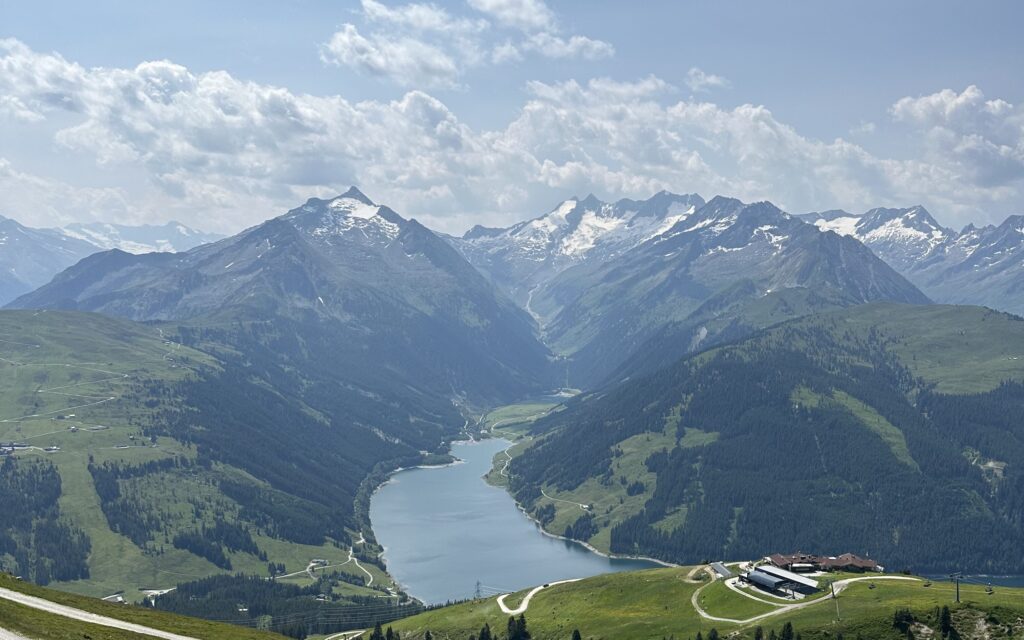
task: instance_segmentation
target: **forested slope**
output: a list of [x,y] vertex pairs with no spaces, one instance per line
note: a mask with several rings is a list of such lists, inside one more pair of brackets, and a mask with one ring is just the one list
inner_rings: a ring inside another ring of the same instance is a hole
[[[680,562],[714,558],[756,557],[772,551],[855,552],[875,557],[891,568],[1014,572],[1024,569],[1017,550],[1024,542],[1024,423],[1024,320],[981,308],[876,304],[813,316],[778,326],[746,340],[693,356],[657,373],[578,400],[532,426],[540,441],[511,463],[513,494],[552,529],[620,553],[640,553]],[[587,514],[547,499],[541,492],[591,505]]]
[[[0,311],[0,399],[0,443],[17,446],[0,461],[0,499],[17,512],[0,520],[0,567],[41,583],[58,582],[65,588],[102,597],[122,590],[132,600],[146,589],[166,589],[185,579],[238,571],[265,576],[303,570],[314,557],[342,564],[362,532],[370,542],[358,546],[364,565],[382,586],[390,583],[380,567],[361,505],[376,480],[390,468],[422,462],[424,451],[444,451],[441,443],[458,429],[460,422],[439,420],[453,411],[439,399],[435,416],[427,403],[384,402],[354,390],[317,388],[316,381],[291,371],[286,360],[275,360],[256,347],[243,355],[230,346],[213,342],[214,333],[188,332],[188,338],[203,350],[185,347],[172,326],[143,325],[83,312]],[[343,591],[352,596],[375,597],[378,592],[364,587],[369,575],[352,562],[338,569],[356,583]],[[231,328],[236,338],[261,329],[254,325]],[[303,402],[300,385],[316,403]],[[260,335],[272,349],[274,336]]]

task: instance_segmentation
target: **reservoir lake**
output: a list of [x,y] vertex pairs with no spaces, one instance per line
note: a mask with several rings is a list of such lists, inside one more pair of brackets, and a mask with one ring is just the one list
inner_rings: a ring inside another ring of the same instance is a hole
[[505,439],[491,439],[474,442],[453,443],[451,453],[462,461],[445,467],[408,469],[396,473],[371,499],[370,517],[377,540],[384,546],[388,569],[406,592],[430,605],[474,597],[478,582],[483,596],[507,593],[557,580],[587,577],[604,573],[652,568],[657,564],[642,560],[611,559],[592,552],[581,545],[547,536],[518,509],[513,499],[504,489],[488,485],[481,477],[491,469],[493,457],[511,444]]

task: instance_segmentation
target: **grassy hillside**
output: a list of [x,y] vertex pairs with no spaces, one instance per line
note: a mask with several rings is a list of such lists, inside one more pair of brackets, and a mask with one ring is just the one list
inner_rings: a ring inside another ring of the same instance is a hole
[[[0,587],[40,598],[76,609],[164,631],[185,635],[203,640],[271,640],[283,637],[274,633],[180,616],[137,606],[110,603],[91,598],[40,587],[23,581],[17,581],[0,572]],[[139,634],[100,625],[86,623],[0,599],[0,625],[6,630],[42,640],[81,640],[86,637],[95,640],[127,640],[139,638]]]
[[[79,594],[102,597],[120,594],[129,601],[207,576],[240,572],[268,577],[270,564],[286,576],[278,582],[303,587],[320,586],[335,603],[361,605],[366,600],[391,599],[385,588],[394,584],[375,560],[380,549],[362,536],[351,506],[356,491],[379,460],[405,454],[367,429],[351,432],[316,419],[308,406],[287,403],[269,381],[238,376],[234,363],[164,338],[165,327],[141,325],[93,314],[47,311],[2,311],[0,323],[0,442],[24,445],[0,459],[0,497],[17,501],[16,517],[0,519],[0,568]],[[259,461],[267,454],[282,459],[289,477],[278,478]],[[326,444],[344,454],[317,455],[313,448]],[[306,570],[312,559],[325,559],[328,567]],[[364,456],[363,462],[348,465],[346,456]],[[320,581],[325,572],[337,575],[326,583]],[[310,485],[305,493],[290,482]]]
[[[634,639],[708,637],[712,629],[734,638],[752,639],[759,625],[767,636],[771,629],[780,632],[787,621],[804,639],[858,637],[876,640],[907,638],[905,632],[893,626],[896,609],[909,608],[915,620],[909,624],[917,637],[939,637],[939,617],[942,606],[950,606],[954,627],[963,638],[1024,638],[1024,589],[996,588],[991,595],[980,585],[961,585],[961,605],[954,604],[954,585],[917,579],[890,579],[878,576],[838,575],[823,579],[824,592],[801,602],[801,608],[789,609],[793,602],[755,592],[750,596],[741,595],[689,567],[605,575],[543,589],[532,598],[525,614],[530,632],[539,640],[570,638],[574,629],[579,629],[583,638],[627,640]],[[434,638],[465,638],[477,633],[484,623],[503,634],[509,616],[501,612],[494,597],[430,611],[392,624],[406,638],[422,638],[429,629]],[[837,601],[828,597],[828,581],[856,579],[840,591]],[[733,621],[704,619],[697,611],[698,606],[709,615]],[[507,604],[519,604],[524,593],[509,596]]]
[[780,548],[826,551],[831,541],[902,567],[1007,571],[1021,565],[1010,540],[1024,541],[1024,433],[1017,418],[1024,408],[1024,320],[982,308],[871,304],[787,322],[736,343],[711,349],[656,373],[568,401],[564,409],[531,424],[533,439],[517,445],[507,469],[513,494],[550,532],[583,540],[606,552],[649,555],[680,563],[754,553],[767,541]]

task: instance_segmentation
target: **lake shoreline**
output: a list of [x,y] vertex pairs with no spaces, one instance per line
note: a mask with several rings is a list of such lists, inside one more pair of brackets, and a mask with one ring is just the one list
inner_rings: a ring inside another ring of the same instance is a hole
[[[426,604],[472,598],[474,581],[481,583],[487,597],[510,593],[558,579],[583,577],[671,565],[651,559],[625,557],[601,552],[590,545],[551,534],[543,529],[506,491],[485,481],[483,477],[492,466],[496,454],[512,443],[503,438],[488,438],[452,441],[451,455],[457,460],[443,465],[418,465],[400,469],[413,475],[400,477],[396,468],[373,492],[371,528],[390,576],[405,593]],[[437,475],[426,470],[438,470]]]
[[[566,537],[546,530],[541,522],[529,513],[508,489],[508,486],[501,486],[488,481],[487,476],[496,469],[496,465],[492,465],[492,469],[482,477],[485,483],[502,490],[511,497],[517,508],[528,520],[535,524],[536,528],[544,535],[554,539],[566,541],[580,546],[597,555],[613,560],[632,560],[650,562],[666,568],[676,568],[682,565],[645,556],[616,554],[602,551],[586,542]],[[510,444],[514,443],[506,439]]]

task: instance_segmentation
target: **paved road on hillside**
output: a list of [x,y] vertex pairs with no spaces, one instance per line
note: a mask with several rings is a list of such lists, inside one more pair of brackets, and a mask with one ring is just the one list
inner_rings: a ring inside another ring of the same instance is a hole
[[[120,629],[165,640],[198,640],[191,637],[172,633],[84,611],[0,587],[0,598],[33,608],[64,617],[92,624]],[[13,635],[9,637],[14,640],[21,640],[20,636]],[[9,640],[1,635],[0,640]]]
[[[749,624],[764,619],[830,601],[834,598],[831,594],[805,602],[779,607],[777,610],[754,616],[743,620],[714,616],[706,612],[699,604],[699,596],[705,587],[701,587],[694,592],[691,598],[691,604],[700,616],[708,620],[738,624]],[[919,581],[920,578],[900,576],[864,576],[866,577],[850,578],[834,582],[835,592],[837,596],[851,584],[855,582],[865,581],[898,580]],[[766,601],[766,604],[776,604]],[[713,582],[704,586],[710,586]]]
[[549,588],[557,585],[575,582],[581,580],[578,578],[552,582],[545,585],[536,587],[529,591],[516,609],[510,609],[505,603],[505,598],[513,594],[505,594],[497,597],[497,603],[504,614],[509,615],[518,615],[527,611],[530,602],[535,594],[546,588]]
[[0,628],[0,640],[29,640],[23,636],[18,635]]

